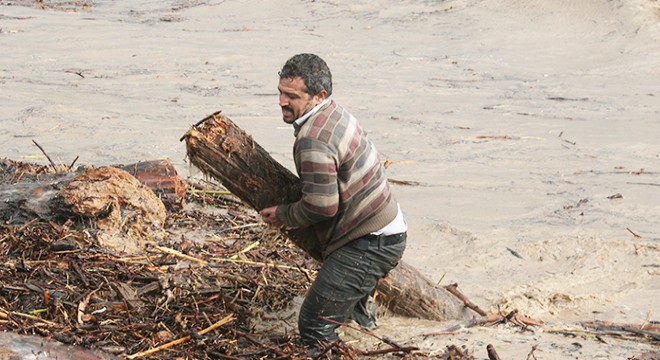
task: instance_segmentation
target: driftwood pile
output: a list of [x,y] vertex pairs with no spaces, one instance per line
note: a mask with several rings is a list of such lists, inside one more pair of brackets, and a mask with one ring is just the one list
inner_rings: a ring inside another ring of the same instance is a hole
[[[18,338],[0,333],[0,350],[17,355],[38,352],[43,359],[55,359],[76,350],[62,349],[59,343],[100,351],[80,358],[93,359],[127,358],[184,359],[307,358],[306,350],[298,343],[294,317],[277,313],[290,307],[293,299],[303,295],[315,275],[317,264],[283,233],[262,223],[257,214],[224,189],[210,184],[197,185],[184,192],[188,184],[179,179],[168,161],[149,162],[113,167],[58,168],[52,161],[50,167],[0,159],[0,212],[3,221],[0,228],[0,330],[20,335],[36,335],[45,339],[41,344],[33,338]],[[330,345],[334,357],[347,358],[390,355],[407,358],[429,358],[429,353],[412,346],[403,346],[369,333],[380,342],[375,349],[359,349],[340,344]],[[434,354],[433,358],[472,359],[468,350],[449,345],[445,354]],[[262,323],[275,319],[289,325],[285,331],[270,331]],[[390,292],[390,296],[399,296],[405,308],[421,298],[405,298],[411,294]],[[102,239],[117,237],[126,243],[138,239],[133,245],[122,247]],[[165,198],[166,211],[155,205]]]
[[[45,360],[58,358],[53,341],[99,351],[123,358],[179,359],[307,358],[306,350],[298,344],[294,318],[287,316],[277,320],[290,324],[287,331],[264,331],[263,323],[278,317],[279,312],[289,308],[293,299],[304,294],[314,276],[317,264],[282,233],[263,224],[257,214],[224,189],[210,184],[196,185],[183,194],[180,187],[187,185],[167,178],[174,176],[169,162],[150,162],[114,167],[63,169],[17,162],[0,159],[0,212],[3,221],[0,228],[0,330],[22,335],[36,335],[45,339],[37,350]],[[425,358],[426,354],[415,347],[402,347],[390,341],[382,341],[378,349],[356,349],[334,343],[332,351],[340,357],[379,356],[390,353],[410,358]],[[14,351],[17,356],[36,340],[0,335],[0,351]],[[99,241],[110,234],[128,242],[136,236],[142,251],[133,251],[134,246],[120,247]],[[163,209],[150,205],[159,197],[168,199],[161,231],[153,230]],[[112,359],[112,355],[98,355],[95,359]],[[96,186],[90,194],[88,187]],[[448,348],[447,354],[457,352]]]

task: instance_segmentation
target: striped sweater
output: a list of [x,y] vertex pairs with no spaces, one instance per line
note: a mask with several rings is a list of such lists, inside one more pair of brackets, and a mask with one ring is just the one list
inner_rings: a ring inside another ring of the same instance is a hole
[[352,240],[383,228],[393,220],[397,213],[397,205],[392,195],[376,149],[354,117],[335,102],[330,101],[301,125],[295,127],[294,159],[297,171],[302,183],[302,198],[296,202],[278,206],[276,215],[289,228],[300,228],[314,226],[324,258],[334,251]]

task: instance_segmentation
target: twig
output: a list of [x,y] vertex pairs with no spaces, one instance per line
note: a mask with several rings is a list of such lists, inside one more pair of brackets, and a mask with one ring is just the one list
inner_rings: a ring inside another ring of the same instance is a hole
[[640,329],[644,329],[647,324],[650,324],[651,318],[651,311],[649,311],[648,310],[647,315],[643,323],[641,324]]
[[475,138],[480,139],[494,139],[511,140],[515,140],[519,139],[518,137],[514,137],[506,135],[480,135]]
[[339,345],[341,342],[341,340],[336,340],[325,348],[322,352],[315,356],[314,359],[320,359],[324,356],[332,349],[336,347],[339,347]]
[[508,247],[506,247],[506,251],[507,250],[514,256],[520,259],[524,260],[524,258],[516,251]]
[[370,356],[381,355],[397,352],[410,353],[410,352],[419,350],[419,347],[409,346],[407,347],[396,347],[385,349],[369,351],[361,351],[362,355],[366,356]]
[[403,347],[391,340],[383,337],[378,336],[372,332],[368,330],[361,328],[355,327],[349,324],[336,321],[325,317],[320,317],[328,322],[343,326],[373,337],[393,347],[392,349],[379,350],[372,352],[361,352],[365,355],[375,355],[396,352],[409,352],[414,351],[420,349],[416,347]]
[[[260,241],[256,240],[258,241],[255,241],[240,251],[238,252],[241,254],[248,252],[254,248],[260,245]],[[238,259],[238,254],[235,254],[231,256],[231,259]]]
[[205,189],[199,190],[201,189],[195,189],[191,188],[186,191],[190,194],[198,194],[219,195],[231,195],[231,192],[230,192],[226,190],[219,190]]
[[436,284],[436,286],[439,286],[442,281],[445,277],[446,276],[446,272],[444,272]]
[[537,345],[533,345],[532,348],[527,357],[527,360],[531,359],[530,358],[530,357],[535,360],[537,360],[537,359],[534,353],[537,348]]
[[445,286],[445,289],[452,294],[461,300],[465,305],[467,307],[471,309],[477,313],[482,316],[487,316],[487,313],[483,310],[473,303],[462,294],[457,289],[458,284],[454,283],[447,286]]
[[184,254],[176,250],[169,248],[159,246],[155,246],[154,248],[162,252],[187,260],[197,262],[200,266],[204,266],[208,265],[208,262],[204,260],[196,258],[195,257]]
[[255,337],[248,333],[246,333],[237,329],[233,329],[234,333],[239,336],[243,337],[253,343],[260,346],[261,348],[265,348],[271,350],[277,355],[281,357],[287,356],[282,352],[282,350],[276,347],[268,345],[265,344],[256,339]]
[[[10,315],[26,318],[31,320],[36,321],[52,326],[57,326],[58,324],[41,318],[39,317],[23,313],[12,311],[7,313],[3,314],[3,317]],[[4,312],[0,312],[1,315]]]
[[490,360],[500,360],[500,358],[499,356],[495,350],[494,346],[492,344],[488,344],[487,347],[487,351],[489,359]]
[[545,324],[541,321],[538,321],[533,319],[518,315],[518,310],[512,310],[506,315],[499,315],[499,319],[495,321],[489,321],[493,324],[497,324],[510,322],[514,324],[523,328],[532,325],[537,326],[541,326]]
[[71,170],[79,158],[79,156],[76,156],[74,160],[72,162],[68,167],[69,170]]
[[630,229],[631,228],[626,227],[626,230],[630,232],[634,237],[641,238],[641,236],[636,233]]
[[284,269],[289,270],[297,270],[301,271],[305,273],[313,274],[315,271],[299,268],[301,267],[283,265],[274,263],[255,262],[255,261],[236,259],[218,258],[214,258],[210,260],[212,260],[215,262],[228,262],[255,266],[268,267],[272,267]]
[[57,156],[57,159],[62,170],[63,171],[67,171],[70,169],[67,166],[59,156]]
[[636,182],[627,182],[627,184],[640,185],[656,186],[660,186],[660,183],[654,183]]
[[580,323],[580,324],[585,327],[601,333],[605,335],[612,335],[624,332],[643,337],[647,337],[656,341],[660,341],[660,325],[652,324],[637,325],[629,324],[621,324],[604,321],[588,321]]
[[597,337],[602,336],[610,336],[622,338],[633,341],[656,343],[660,340],[660,326],[646,326],[643,330],[639,325],[621,324],[599,321],[592,321],[580,323],[580,325],[586,329],[546,329],[545,332],[552,333],[557,333],[566,335],[585,334],[589,334]]
[[56,173],[58,173],[60,172],[54,162],[46,152],[35,140],[32,140],[32,141],[41,151],[46,157],[50,163]]
[[417,181],[407,180],[399,180],[391,178],[387,178],[390,183],[401,185],[404,185],[419,186],[423,184]]
[[258,223],[252,223],[241,225],[231,227],[224,229],[223,229],[217,233],[219,234],[230,231],[238,230],[246,228],[254,227],[259,226],[264,224],[260,222]]
[[82,73],[82,71],[71,70],[67,70],[64,72],[69,73],[75,74],[82,78],[86,78],[85,77]]
[[525,325],[530,326],[541,326],[545,325],[543,321],[537,320],[523,316],[517,315],[516,314],[515,319]]
[[467,324],[461,324],[450,327],[442,331],[423,334],[422,336],[450,335],[458,333],[462,329],[485,325],[492,325],[504,323],[515,318],[517,326],[522,326],[518,322],[526,326],[541,326],[545,323],[527,317],[515,315],[515,312],[510,312],[507,316],[491,314],[470,320]]
[[[177,345],[184,343],[192,339],[192,334],[184,337],[159,346],[148,350],[131,355],[127,356],[128,359],[133,359],[153,354],[160,351],[171,347]],[[229,314],[224,318],[220,320],[214,324],[198,332],[197,334],[202,335],[213,331],[221,326],[233,321],[233,314]]]

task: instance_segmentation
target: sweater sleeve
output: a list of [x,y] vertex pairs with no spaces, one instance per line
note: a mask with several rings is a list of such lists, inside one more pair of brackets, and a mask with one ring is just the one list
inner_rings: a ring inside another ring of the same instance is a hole
[[339,191],[338,187],[336,153],[331,146],[316,139],[307,138],[299,140],[294,151],[294,158],[299,175],[302,182],[302,196],[299,201],[278,206],[276,215],[288,228],[304,228],[335,216],[339,207]]

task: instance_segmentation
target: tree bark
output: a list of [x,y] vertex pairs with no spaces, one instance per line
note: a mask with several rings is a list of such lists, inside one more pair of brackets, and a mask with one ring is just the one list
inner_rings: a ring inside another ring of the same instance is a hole
[[186,193],[188,187],[188,183],[178,175],[173,165],[170,160],[165,159],[159,160],[143,161],[127,165],[117,166],[126,171],[143,184],[149,187],[163,202],[167,209],[179,209],[183,206]]
[[[253,138],[220,112],[216,112],[191,127],[181,139],[185,140],[188,157],[193,165],[222,183],[231,192],[256,210],[279,204],[294,202],[301,198],[301,184],[299,178],[272,158]],[[408,316],[441,321],[451,319],[464,319],[467,315],[463,304],[441,287],[436,286],[413,267],[401,261],[377,287],[379,294],[378,300],[395,313]],[[284,230],[291,240],[315,259],[321,261],[321,254],[314,229],[310,227],[300,229]]]

